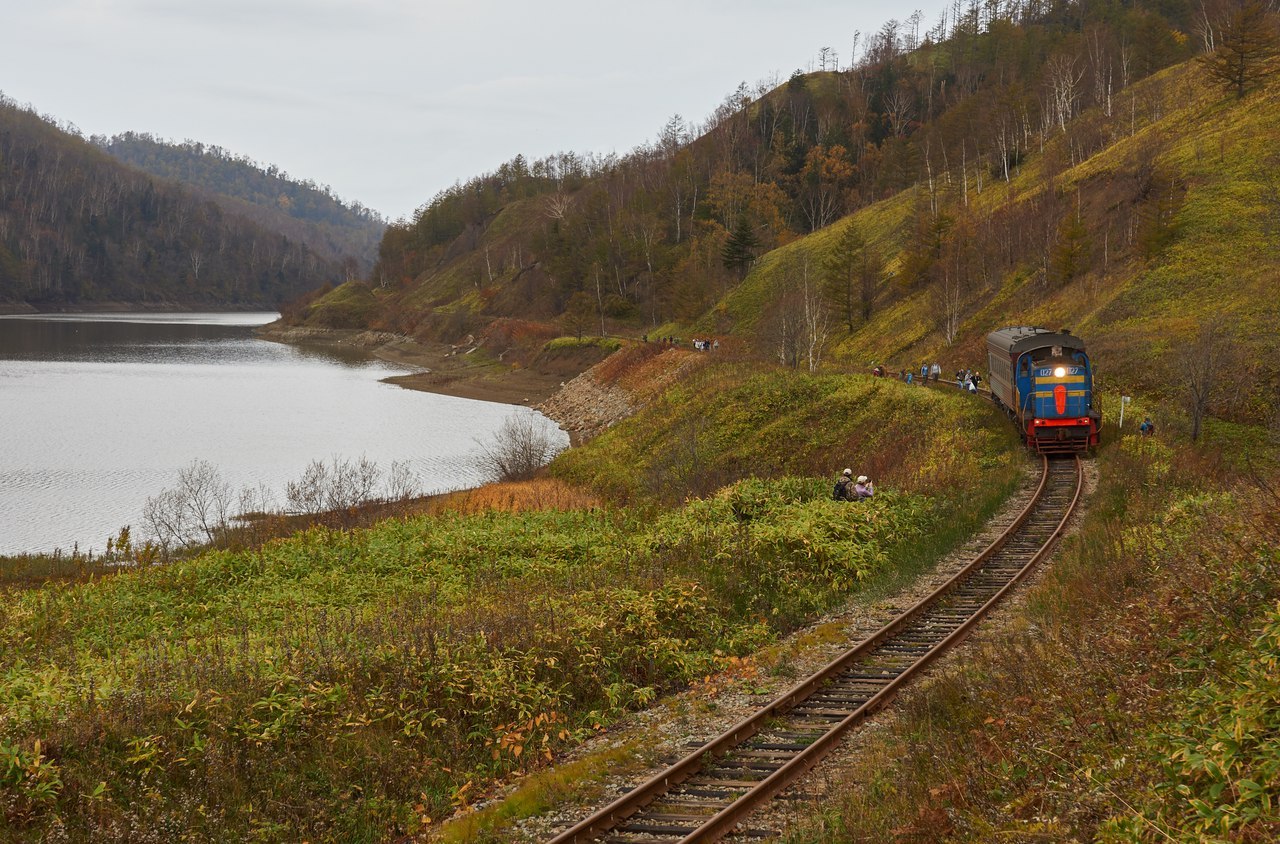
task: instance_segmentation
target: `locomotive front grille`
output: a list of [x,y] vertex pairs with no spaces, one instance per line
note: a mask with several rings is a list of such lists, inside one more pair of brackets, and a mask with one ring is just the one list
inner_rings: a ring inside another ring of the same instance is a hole
[[1043,454],[1074,453],[1086,450],[1089,446],[1090,434],[1090,427],[1086,425],[1074,426],[1057,425],[1049,427],[1033,427],[1032,443],[1036,451]]

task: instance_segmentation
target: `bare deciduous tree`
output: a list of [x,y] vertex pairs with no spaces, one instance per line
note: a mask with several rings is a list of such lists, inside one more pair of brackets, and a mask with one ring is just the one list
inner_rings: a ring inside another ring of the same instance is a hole
[[399,461],[393,461],[388,471],[385,483],[385,498],[389,501],[406,501],[420,495],[421,491],[415,474],[407,463]]
[[286,485],[286,502],[290,512],[311,514],[329,511],[344,511],[375,500],[381,477],[381,471],[375,462],[363,456],[355,461],[333,456],[328,464],[318,460],[311,461],[301,478]]
[[572,204],[572,199],[559,188],[555,193],[549,194],[544,200],[544,210],[547,217],[556,220],[564,220]]
[[200,544],[212,543],[228,518],[231,499],[230,487],[222,478],[216,467],[204,460],[196,460],[179,472],[177,486],[163,491],[156,497],[148,498],[143,509],[143,517],[155,540],[163,549],[178,548],[190,549]]
[[286,486],[286,505],[289,511],[295,513],[316,513],[322,510],[325,497],[325,488],[327,481],[327,470],[323,461],[313,460],[298,480],[288,482]]
[[915,97],[905,86],[899,86],[884,100],[884,109],[894,137],[901,137],[906,134],[907,128],[915,115]]
[[298,515],[334,514],[340,523],[349,525],[358,519],[358,507],[379,502],[404,502],[421,494],[417,477],[406,463],[393,462],[385,476],[377,463],[365,457],[353,461],[335,456],[327,463],[313,459],[299,479],[286,484],[285,509],[281,510],[275,493],[266,486],[246,487],[239,494],[232,509],[233,495],[214,465],[200,459],[180,471],[177,485],[147,500],[142,512],[153,542],[167,554],[172,550],[187,551],[204,546],[236,541],[231,521],[253,522],[258,517],[287,513]]
[[1080,96],[1080,84],[1085,72],[1085,68],[1077,68],[1078,62],[1074,56],[1059,54],[1050,58],[1046,65],[1046,81],[1047,87],[1045,109],[1046,129],[1055,124],[1062,131],[1066,131],[1068,123],[1074,115]]
[[763,340],[775,348],[780,361],[787,366],[798,369],[803,362],[810,373],[817,370],[830,331],[831,313],[825,300],[823,287],[816,275],[810,255],[806,251],[788,259],[782,271],[785,290],[770,320],[762,326],[764,333]]
[[1233,351],[1234,339],[1223,318],[1217,317],[1209,320],[1203,324],[1197,336],[1185,345],[1179,357],[1179,371],[1183,380],[1186,409],[1191,422],[1191,438],[1193,442],[1197,441],[1201,434],[1205,416],[1234,357]]
[[260,485],[256,487],[246,487],[241,490],[238,501],[237,509],[240,517],[250,515],[271,513],[278,509],[278,504],[274,491],[264,485]]
[[488,443],[480,443],[479,462],[483,471],[501,481],[519,480],[529,478],[555,455],[557,448],[546,422],[539,416],[529,413],[508,417]]

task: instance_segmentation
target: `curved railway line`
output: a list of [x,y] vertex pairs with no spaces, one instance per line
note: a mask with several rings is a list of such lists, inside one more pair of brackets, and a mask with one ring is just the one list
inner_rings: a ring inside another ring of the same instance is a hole
[[957,642],[1051,550],[1073,513],[1084,485],[1080,458],[1043,460],[1042,477],[1034,496],[1010,526],[973,560],[930,595],[775,700],[655,776],[552,839],[549,844],[575,844],[592,841],[625,844],[716,841],[731,833],[738,837],[772,836],[738,828],[748,815],[815,766],[847,732],[889,701],[901,687]]

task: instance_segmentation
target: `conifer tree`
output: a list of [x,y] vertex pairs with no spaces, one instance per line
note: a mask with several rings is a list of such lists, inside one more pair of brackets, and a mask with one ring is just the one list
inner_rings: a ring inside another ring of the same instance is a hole
[[578,291],[571,296],[561,317],[561,324],[564,331],[580,340],[591,325],[593,318],[594,304],[590,296],[583,291]]
[[1222,22],[1217,49],[1200,59],[1210,77],[1235,93],[1237,99],[1243,98],[1246,92],[1269,74],[1276,72],[1280,63],[1280,35],[1275,18],[1263,0],[1241,0]]
[[859,317],[865,322],[871,314],[878,282],[883,271],[882,261],[867,242],[859,226],[853,222],[848,222],[833,249],[823,264],[825,291],[829,301],[850,332],[852,332]]
[[1060,283],[1064,283],[1074,278],[1088,267],[1090,247],[1088,230],[1079,212],[1067,216],[1060,224],[1058,241],[1053,247],[1051,257],[1051,267],[1054,280]]
[[721,253],[722,261],[725,267],[743,277],[755,259],[760,243],[746,214],[741,214]]

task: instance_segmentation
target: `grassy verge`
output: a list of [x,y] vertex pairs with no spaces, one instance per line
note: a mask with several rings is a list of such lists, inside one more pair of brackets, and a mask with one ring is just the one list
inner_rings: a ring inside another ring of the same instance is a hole
[[931,686],[910,697],[901,719],[871,741],[837,805],[821,809],[787,839],[791,844],[859,840],[950,840],[1275,841],[1280,819],[1273,796],[1280,785],[1280,742],[1276,742],[1278,583],[1276,497],[1189,452],[1130,437],[1108,449],[1101,460],[1101,484],[1081,532],[1065,544],[1050,574],[1034,589],[1019,616]]
[[897,490],[947,497],[960,489],[982,486],[990,475],[1009,465],[1014,449],[1012,433],[991,407],[945,391],[911,387],[892,379],[768,372],[746,363],[728,363],[694,370],[659,397],[643,415],[562,456],[551,468],[557,477],[588,487],[615,503],[674,505],[744,478],[763,476],[833,476],[846,466]]
[[[578,804],[599,801],[606,777],[649,769],[659,763],[657,748],[644,737],[629,738],[622,754],[613,748],[525,779],[509,794],[478,811],[459,813],[431,839],[446,844],[477,842],[491,844],[514,839],[506,832],[513,822],[539,814],[566,801]],[[900,590],[978,530],[1011,493],[1018,480],[1017,472],[1008,471],[990,476],[991,485],[975,491],[964,507],[946,507],[946,517],[933,521],[929,529],[909,543],[901,543],[887,549],[885,564],[870,572],[857,586],[835,600],[869,607]],[[827,636],[847,636],[842,624],[821,626],[798,640],[775,642],[741,661],[731,654],[716,662],[720,672],[702,680],[708,688],[763,669],[791,678],[790,660],[797,648]],[[722,497],[728,500],[742,496],[738,488]]]
[[[843,378],[808,379],[735,371],[685,394],[706,435],[709,466],[743,459],[759,468],[675,507],[657,503],[677,497],[658,484],[641,506],[617,510],[559,489],[564,509],[521,511],[515,490],[500,513],[460,499],[456,511],[398,518],[360,529],[315,528],[244,551],[220,551],[87,584],[52,584],[8,596],[0,629],[0,795],[8,836],[15,839],[376,841],[416,831],[512,773],[539,769],[555,754],[618,714],[752,651],[896,570],[927,535],[983,514],[984,474],[1008,489],[1017,461],[1000,456],[1007,440],[999,419],[965,397],[890,385],[891,422],[866,440],[912,429],[908,465],[884,471],[878,498],[855,508],[829,499],[830,477],[787,474],[788,467],[832,459],[804,452],[846,446],[862,418],[850,415],[850,404],[886,387]],[[763,392],[766,412],[812,428],[778,460],[779,432],[739,416],[747,389]],[[614,445],[595,452],[600,478],[625,447],[640,447],[665,421],[642,417],[620,428]],[[575,454],[571,475],[590,466]]]
[[622,342],[619,338],[593,336],[579,337],[563,336],[552,339],[545,344],[544,351],[558,351],[587,348],[600,349],[607,351],[616,351],[622,346]]

